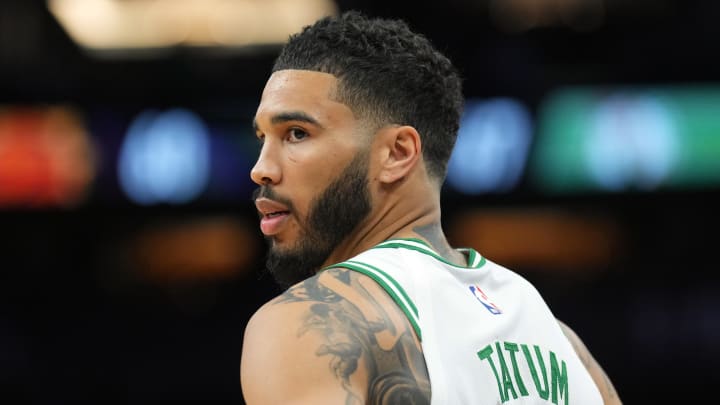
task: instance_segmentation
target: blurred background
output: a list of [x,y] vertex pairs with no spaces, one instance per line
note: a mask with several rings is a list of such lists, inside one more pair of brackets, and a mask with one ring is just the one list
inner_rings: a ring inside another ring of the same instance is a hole
[[454,244],[474,246],[488,258],[512,268],[536,284],[557,316],[575,329],[612,378],[625,403],[696,403],[720,383],[720,291],[714,235],[720,225],[720,23],[720,3],[708,0],[448,0],[444,1],[302,0],[0,0],[0,389],[4,402],[33,404],[177,402],[243,403],[238,379],[243,330],[250,314],[279,291],[262,272],[265,250],[250,197],[253,187],[248,175],[258,151],[250,121],[280,44],[292,33],[321,16],[355,8],[375,16],[402,18],[426,35],[455,62],[464,77],[467,105],[443,197],[445,229]]

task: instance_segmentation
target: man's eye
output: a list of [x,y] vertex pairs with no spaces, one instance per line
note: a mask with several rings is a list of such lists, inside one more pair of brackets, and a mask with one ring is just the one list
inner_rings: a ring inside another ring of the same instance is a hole
[[296,141],[301,140],[307,137],[309,135],[304,130],[297,128],[293,128],[289,130],[289,136],[291,141]]

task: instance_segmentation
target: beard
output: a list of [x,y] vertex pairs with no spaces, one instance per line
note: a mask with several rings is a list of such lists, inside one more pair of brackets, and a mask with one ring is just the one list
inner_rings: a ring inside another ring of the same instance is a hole
[[[301,223],[297,242],[291,248],[281,249],[276,246],[272,237],[266,238],[270,245],[265,268],[282,288],[287,288],[314,275],[337,247],[367,216],[371,209],[369,187],[367,179],[368,157],[366,153],[360,153],[354,158],[337,178],[319,195],[311,201],[305,225]],[[286,204],[292,213],[297,213],[289,200],[276,195],[269,186],[264,186],[255,191],[256,198],[262,196]]]

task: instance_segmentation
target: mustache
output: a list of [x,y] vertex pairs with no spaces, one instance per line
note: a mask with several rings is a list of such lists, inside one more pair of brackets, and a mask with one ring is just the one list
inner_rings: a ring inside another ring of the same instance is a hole
[[295,210],[292,201],[288,198],[276,193],[274,189],[269,186],[262,186],[255,189],[252,194],[252,201],[254,202],[260,198],[266,198],[280,203],[288,207],[288,211],[294,212]]

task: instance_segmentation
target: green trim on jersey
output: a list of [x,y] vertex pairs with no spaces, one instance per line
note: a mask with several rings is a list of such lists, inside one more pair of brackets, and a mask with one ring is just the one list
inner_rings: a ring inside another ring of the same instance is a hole
[[[414,329],[418,339],[422,341],[422,335],[419,323],[419,316],[417,308],[402,286],[391,276],[381,269],[367,263],[354,260],[350,260],[328,266],[324,269],[339,268],[344,268],[364,274],[378,283],[391,297],[405,314]],[[486,263],[486,259],[473,249],[467,248],[461,248],[457,250],[468,255],[468,266],[458,266],[448,261],[437,253],[423,240],[414,238],[399,238],[386,240],[371,249],[394,248],[403,248],[416,251],[430,256],[449,266],[461,269],[478,269]]]
[[379,284],[392,298],[405,314],[407,318],[410,322],[419,340],[422,341],[422,336],[419,321],[418,311],[415,305],[405,291],[398,282],[387,273],[376,267],[366,263],[351,260],[339,263],[327,267],[324,269],[339,268],[346,268],[363,274],[371,278]]
[[473,249],[467,248],[461,248],[457,250],[468,254],[468,266],[459,266],[452,263],[447,260],[434,251],[427,243],[420,239],[412,238],[398,238],[396,239],[390,239],[375,246],[373,249],[384,248],[404,248],[420,252],[430,256],[446,264],[456,268],[467,269],[477,269],[481,267],[486,263],[486,259]]

